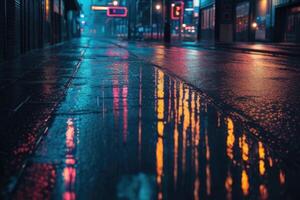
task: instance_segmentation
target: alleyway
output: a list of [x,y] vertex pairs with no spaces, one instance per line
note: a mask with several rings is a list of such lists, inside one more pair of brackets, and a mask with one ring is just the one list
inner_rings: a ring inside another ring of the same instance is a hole
[[1,96],[1,147],[0,151],[2,196],[6,198],[21,199],[48,199],[52,198],[75,199],[240,199],[297,199],[300,194],[298,190],[300,126],[300,89],[298,85],[300,78],[300,59],[229,51],[174,47],[166,47],[158,44],[130,43],[90,38],[82,38],[24,56],[16,60],[1,64],[0,92]]

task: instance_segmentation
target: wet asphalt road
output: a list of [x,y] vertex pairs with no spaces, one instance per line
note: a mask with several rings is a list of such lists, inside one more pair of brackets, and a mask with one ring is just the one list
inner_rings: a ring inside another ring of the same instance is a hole
[[276,57],[255,53],[239,53],[235,51],[227,50],[213,50],[190,48],[168,47],[157,45],[150,46],[147,44],[140,43],[134,44],[129,44],[124,43],[123,45],[129,48],[131,52],[142,58],[147,60],[189,83],[214,98],[215,102],[234,114],[256,125],[265,131],[263,139],[268,143],[272,143],[284,153],[288,150],[292,152],[299,151],[300,133],[300,89],[299,85],[300,75],[300,58],[286,57]]
[[[20,110],[20,116],[34,116],[39,119],[25,121],[26,127],[32,133],[27,140],[20,140],[21,145],[9,159],[26,161],[26,165],[15,179],[12,192],[5,195],[14,199],[204,199],[297,199],[299,195],[298,187],[299,173],[298,163],[299,123],[299,98],[300,92],[297,83],[299,79],[299,60],[253,54],[172,47],[134,43],[130,44],[83,38],[67,48],[57,52],[46,52],[45,59],[50,55],[49,64],[56,59],[57,63],[52,63],[52,70],[44,62],[40,65],[46,69],[42,77],[53,77],[41,80],[37,94],[46,94],[40,96],[32,94]],[[26,159],[22,155],[34,151],[26,149],[36,141],[35,132],[44,132],[43,138],[35,150],[33,155]],[[39,131],[30,127],[49,119],[44,126],[38,126]],[[31,77],[28,83],[35,84]],[[44,108],[39,112],[37,105]],[[43,113],[42,118],[37,113]]]

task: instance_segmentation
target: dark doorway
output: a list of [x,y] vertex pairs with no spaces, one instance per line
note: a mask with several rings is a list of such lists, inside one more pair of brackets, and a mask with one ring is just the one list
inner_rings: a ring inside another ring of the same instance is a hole
[[275,38],[277,42],[295,42],[300,43],[300,5],[299,3],[291,6],[279,7],[276,9],[275,30]]
[[287,12],[287,18],[285,30],[285,41],[288,42],[300,42],[300,5],[288,9]]

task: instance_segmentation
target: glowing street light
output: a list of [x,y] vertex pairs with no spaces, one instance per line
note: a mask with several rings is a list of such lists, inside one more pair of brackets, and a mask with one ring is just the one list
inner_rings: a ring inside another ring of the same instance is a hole
[[156,4],[155,9],[156,7],[157,12],[158,11],[161,9],[161,5],[160,4]]
[[119,4],[117,0],[114,0],[113,2],[113,6],[118,6],[118,4]]
[[253,22],[251,26],[252,26],[253,29],[256,29],[258,26],[259,25],[255,22]]

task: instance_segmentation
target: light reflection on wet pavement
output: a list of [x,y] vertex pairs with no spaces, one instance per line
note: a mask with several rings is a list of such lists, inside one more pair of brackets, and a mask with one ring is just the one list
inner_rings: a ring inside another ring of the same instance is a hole
[[73,41],[30,53],[13,60],[5,62],[0,64],[0,137],[0,199],[4,199],[8,193],[12,190],[17,182],[19,175],[26,163],[28,157],[35,151],[36,147],[43,135],[45,128],[49,123],[52,115],[56,107],[63,97],[72,77],[75,73],[81,57],[89,40],[85,38],[81,38]]
[[299,58],[289,58],[251,53],[232,52],[228,49],[222,50],[210,50],[198,48],[167,47],[163,45],[154,44],[150,45],[146,43],[130,43],[122,42],[121,44],[127,48],[131,52],[140,57],[157,65],[203,91],[219,103],[222,102],[221,106],[230,110],[246,119],[254,124],[258,125],[265,132],[260,135],[265,141],[274,145],[276,149],[284,153],[293,154],[286,156],[293,160],[296,153],[299,157],[300,148],[299,150],[300,135],[298,134],[300,129],[300,88],[298,84],[300,77],[299,62]]
[[272,199],[295,198],[297,194],[295,177],[287,172],[290,166],[283,165],[282,160],[271,151],[267,145],[253,137],[254,129],[233,118],[214,105],[212,99],[179,80],[129,54],[126,50],[96,42],[87,51],[80,67],[56,113],[44,139],[26,168],[14,194],[14,199],[47,199],[51,198],[64,199],[201,199],[205,198],[218,199]]

